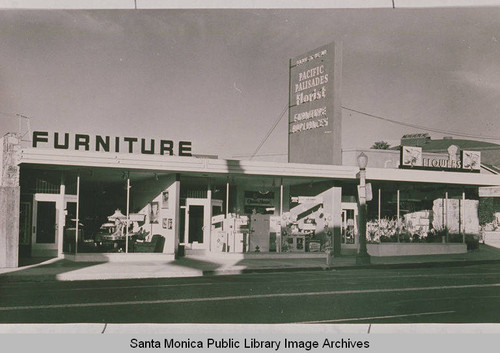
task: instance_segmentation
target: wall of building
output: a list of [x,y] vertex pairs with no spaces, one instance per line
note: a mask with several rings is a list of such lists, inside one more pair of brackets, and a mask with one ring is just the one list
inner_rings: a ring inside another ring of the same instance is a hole
[[166,238],[163,253],[175,254],[178,243],[179,225],[179,202],[180,186],[175,175],[170,175],[165,177],[136,183],[132,185],[131,192],[131,210],[136,213],[145,214],[145,220],[143,229],[149,232],[147,239],[149,241],[154,234],[159,234]]
[[19,230],[20,200],[19,174],[18,157],[20,140],[16,134],[6,134],[0,141],[0,243],[0,268],[5,267],[18,267]]
[[368,157],[368,168],[398,168],[400,160],[400,152],[397,150],[364,149],[362,150],[355,149],[357,150],[344,150],[342,153],[342,165],[347,166],[358,166],[357,158],[361,152],[365,153]]
[[19,229],[19,206],[20,194],[19,187],[7,187],[1,186],[0,189],[0,268],[9,267],[18,267]]

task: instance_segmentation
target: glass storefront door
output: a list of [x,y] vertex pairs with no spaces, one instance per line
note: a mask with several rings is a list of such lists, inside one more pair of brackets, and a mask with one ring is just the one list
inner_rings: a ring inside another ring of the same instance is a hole
[[47,194],[35,194],[33,203],[32,242],[31,255],[34,257],[48,257],[57,256],[58,224],[58,217],[57,202],[61,195]]
[[76,203],[76,197],[73,195],[49,194],[34,194],[33,198],[31,254],[32,257],[55,257],[62,253],[62,243],[65,224],[65,211],[67,204]]
[[203,244],[204,216],[204,205],[190,205],[188,209],[189,221],[188,226],[189,230],[188,235],[189,243],[195,243]]
[[222,214],[222,201],[197,198],[188,198],[186,201],[186,206],[184,239],[188,249],[209,249],[211,233],[211,220],[213,215]]
[[341,215],[342,219],[342,227],[341,231],[342,237],[342,244],[351,245],[355,244],[355,240],[356,236],[357,228],[356,220],[357,216],[357,203],[342,203],[342,211]]

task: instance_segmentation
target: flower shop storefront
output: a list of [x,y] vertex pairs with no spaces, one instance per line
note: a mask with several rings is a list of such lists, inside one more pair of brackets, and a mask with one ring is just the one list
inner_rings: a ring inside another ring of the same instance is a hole
[[[441,172],[448,177],[448,182],[394,181],[372,181],[372,199],[368,202],[366,235],[368,251],[373,256],[415,255],[441,253],[456,253],[477,248],[479,240],[480,228],[478,213],[479,202],[478,185],[474,185],[474,178],[480,179],[486,175],[446,172]],[[412,171],[419,174],[426,172],[420,171]]]

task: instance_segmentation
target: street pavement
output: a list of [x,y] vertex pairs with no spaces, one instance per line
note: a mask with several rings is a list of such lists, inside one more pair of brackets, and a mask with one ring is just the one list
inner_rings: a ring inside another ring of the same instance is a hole
[[135,279],[129,280],[57,281],[35,282],[27,281],[1,282],[0,293],[0,322],[9,324],[20,323],[98,323],[109,324],[125,323],[268,324],[331,324],[362,323],[394,324],[409,323],[498,324],[500,320],[500,263],[483,263],[464,266],[439,266],[407,268],[390,268],[386,267],[330,269],[320,271],[262,272],[225,276],[210,276],[179,278]]

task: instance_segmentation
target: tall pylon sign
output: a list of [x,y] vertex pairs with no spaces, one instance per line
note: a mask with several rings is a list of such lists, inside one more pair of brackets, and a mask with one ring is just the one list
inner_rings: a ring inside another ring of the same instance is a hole
[[341,125],[342,121],[341,100],[342,43],[331,43],[291,59],[289,69],[290,74],[289,101],[288,162],[293,163],[325,164],[342,165],[341,145]]

